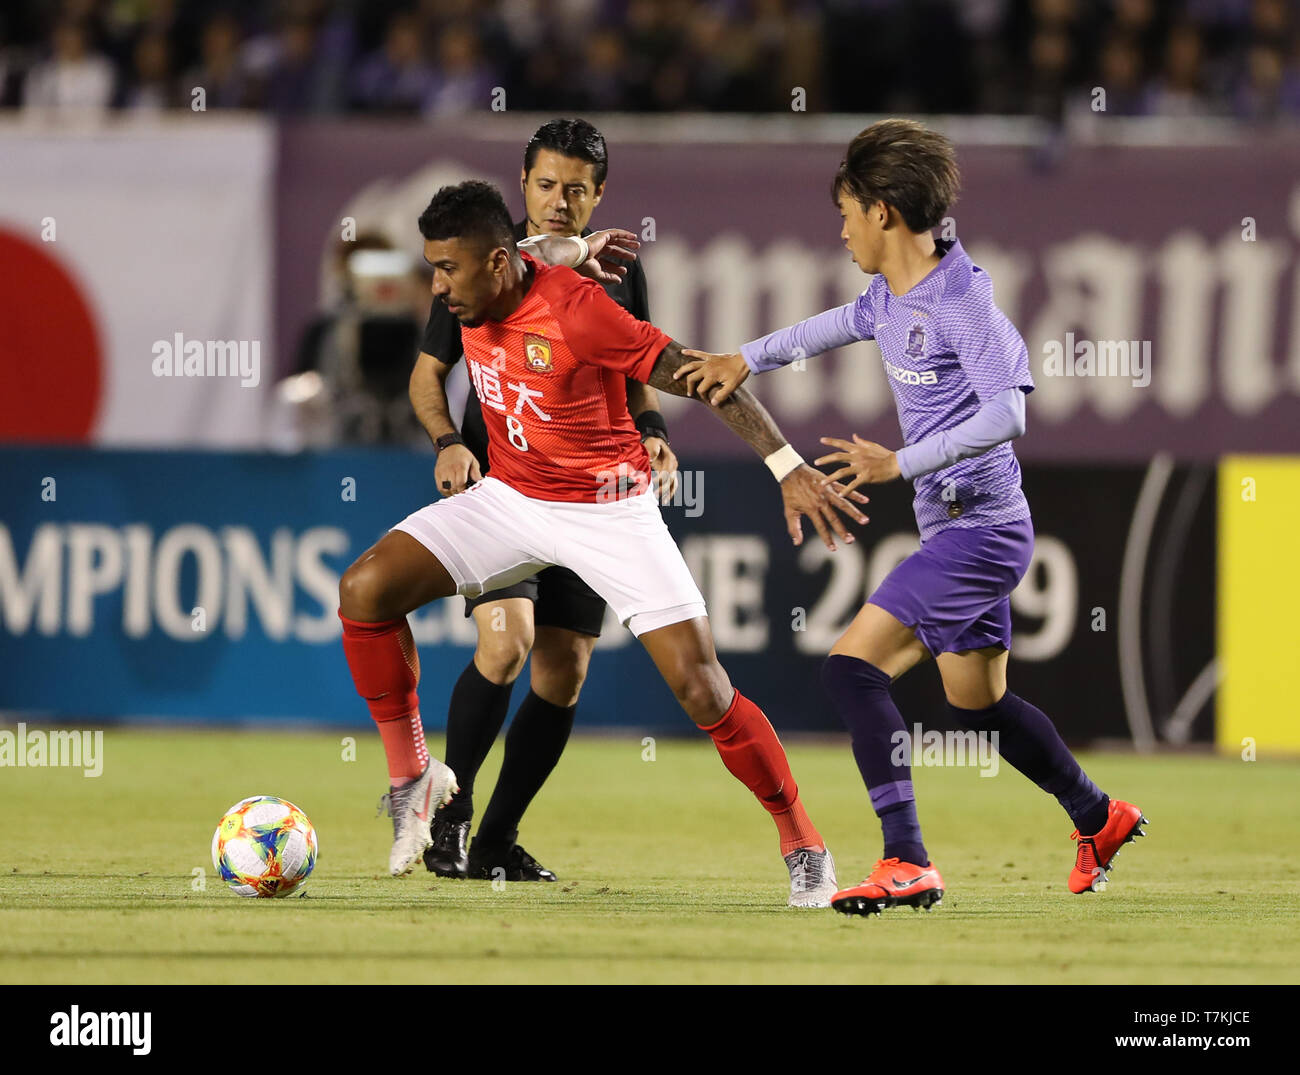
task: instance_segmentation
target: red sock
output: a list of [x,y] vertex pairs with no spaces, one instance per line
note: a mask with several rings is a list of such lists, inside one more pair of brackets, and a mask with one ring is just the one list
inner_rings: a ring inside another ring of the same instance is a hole
[[737,690],[730,706],[720,722],[701,729],[710,735],[727,769],[751,790],[772,816],[778,829],[782,856],[802,847],[824,850],[824,843],[799,800],[797,788],[784,751],[774,730],[761,709]]
[[362,623],[348,619],[340,614],[343,625],[343,646],[357,691],[366,702],[379,730],[385,751],[391,786],[400,787],[419,777],[429,763],[416,692],[419,676],[419,658],[406,618],[380,623]]

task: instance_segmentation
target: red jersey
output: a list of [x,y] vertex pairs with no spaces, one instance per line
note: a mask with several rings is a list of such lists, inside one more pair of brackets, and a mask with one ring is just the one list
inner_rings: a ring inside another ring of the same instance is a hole
[[535,272],[532,284],[519,307],[503,321],[461,328],[466,365],[479,397],[488,434],[490,473],[522,494],[541,500],[593,502],[612,496],[620,474],[650,475],[649,460],[627,406],[626,378],[645,382],[670,337],[654,326],[632,317],[593,280],[585,279],[568,267],[543,265],[524,252],[520,254]]

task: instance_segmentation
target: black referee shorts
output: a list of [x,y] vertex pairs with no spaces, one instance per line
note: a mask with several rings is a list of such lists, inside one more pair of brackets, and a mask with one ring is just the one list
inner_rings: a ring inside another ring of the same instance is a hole
[[557,627],[593,637],[600,637],[607,603],[574,572],[562,566],[551,566],[511,586],[484,593],[478,597],[465,599],[466,617],[470,616],[475,608],[509,598],[525,598],[534,602],[534,622],[536,626]]

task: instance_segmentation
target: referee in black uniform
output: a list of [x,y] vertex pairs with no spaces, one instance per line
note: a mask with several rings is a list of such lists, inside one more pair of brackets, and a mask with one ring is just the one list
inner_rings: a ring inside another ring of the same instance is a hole
[[[475,618],[479,638],[473,658],[457,681],[450,699],[445,760],[457,775],[462,790],[436,814],[431,827],[433,845],[423,854],[427,868],[440,876],[551,882],[558,879],[516,843],[521,816],[556,764],[568,740],[582,683],[605,613],[605,602],[570,570],[554,565],[519,583],[467,600],[467,614]],[[604,136],[586,121],[556,119],[539,128],[526,147],[521,178],[526,217],[515,225],[515,240],[538,234],[588,235],[588,221],[604,193],[608,162]],[[487,432],[472,384],[459,434],[450,418],[444,386],[447,375],[463,355],[459,321],[435,299],[410,387],[415,411],[439,449],[436,477],[442,495],[456,494],[488,473]],[[628,406],[643,439],[664,495],[672,496],[677,469],[654,388],[628,380]],[[510,724],[501,771],[471,846],[467,846],[475,776],[504,723],[514,684],[532,650],[530,689]],[[649,322],[645,275],[637,260],[619,283],[604,285],[612,298],[637,318]]]

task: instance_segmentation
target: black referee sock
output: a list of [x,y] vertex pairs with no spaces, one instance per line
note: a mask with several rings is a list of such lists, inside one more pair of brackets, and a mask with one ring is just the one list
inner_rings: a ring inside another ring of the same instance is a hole
[[469,821],[473,814],[473,786],[477,773],[503,726],[511,698],[513,683],[495,684],[481,674],[472,659],[452,690],[448,715],[445,763],[455,772],[460,789],[441,812],[444,819],[452,821]]
[[561,707],[548,702],[530,690],[516,713],[506,736],[504,759],[497,783],[479,826],[475,839],[481,846],[496,848],[507,847],[517,840],[519,824],[525,811],[559,760],[572,730],[576,706]]

